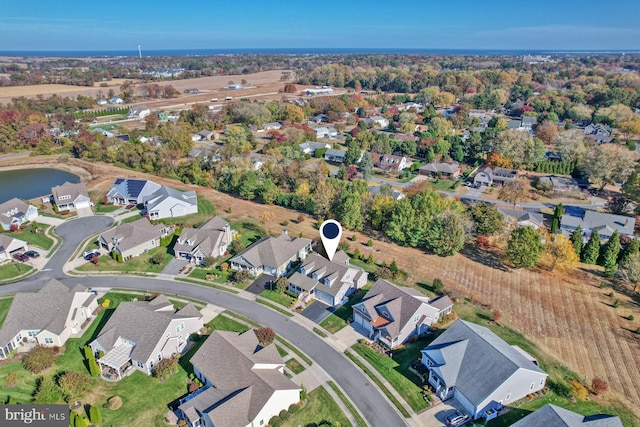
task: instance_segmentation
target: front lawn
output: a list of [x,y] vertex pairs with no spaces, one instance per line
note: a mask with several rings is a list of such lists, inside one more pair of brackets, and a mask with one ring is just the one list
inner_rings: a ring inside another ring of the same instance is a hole
[[[108,255],[104,255],[99,257],[98,265],[94,265],[92,262],[88,262],[76,268],[79,271],[86,271],[90,272],[109,271],[138,272],[160,273],[164,268],[174,257],[168,253],[168,248],[162,246],[153,249],[136,257],[121,263],[114,260]],[[150,259],[155,253],[161,253],[165,256],[160,264],[151,264]]]
[[360,302],[365,297],[367,290],[361,289],[350,297],[347,303],[337,309],[321,322],[320,326],[332,333],[336,333],[347,325],[347,321],[352,318],[352,306]]
[[7,264],[0,266],[0,283],[7,281],[10,281],[16,277],[20,276],[33,270],[33,268],[27,264],[15,262],[12,262]]
[[95,206],[95,211],[98,213],[107,213],[112,212],[120,208],[120,206],[113,205],[109,204],[97,203]]
[[211,281],[218,283],[224,284],[229,281],[229,272],[224,272],[217,267],[212,269],[208,269],[200,267],[195,267],[188,277],[190,277],[202,280],[208,280],[207,277],[209,277]]
[[307,405],[289,418],[281,425],[284,427],[293,427],[315,425],[320,425],[321,422],[327,422],[331,425],[335,426],[348,427],[352,425],[339,407],[324,388],[320,386],[307,395],[308,402]]
[[214,330],[229,331],[241,333],[248,331],[251,328],[235,320],[223,315],[219,315],[206,324]]
[[392,386],[405,400],[414,411],[418,412],[428,407],[428,405],[422,395],[422,388],[415,383],[400,372],[399,367],[399,363],[387,356],[381,354],[366,345],[357,343],[351,348],[371,364]]
[[287,308],[291,307],[295,299],[281,291],[273,290],[263,290],[259,295],[259,296],[274,302],[283,306]]
[[13,301],[13,297],[7,297],[9,298],[4,298],[0,299],[0,328],[1,328],[3,324],[10,307]]
[[2,233],[10,237],[25,241],[27,243],[31,246],[35,246],[42,249],[47,250],[54,244],[54,240],[47,236],[46,231],[52,226],[41,226],[35,223],[31,223],[27,228],[9,233]]
[[305,370],[304,366],[298,361],[294,358],[290,358],[290,359],[285,362],[285,363],[287,367],[292,373],[296,375],[299,374]]

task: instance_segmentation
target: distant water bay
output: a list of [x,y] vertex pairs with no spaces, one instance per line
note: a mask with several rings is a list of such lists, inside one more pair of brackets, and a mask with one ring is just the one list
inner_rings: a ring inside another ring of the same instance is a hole
[[80,182],[80,177],[72,173],[56,169],[48,168],[34,168],[30,169],[10,170],[0,171],[0,204],[15,197],[22,199],[31,199],[51,194],[51,187],[63,184],[65,181],[76,183]]

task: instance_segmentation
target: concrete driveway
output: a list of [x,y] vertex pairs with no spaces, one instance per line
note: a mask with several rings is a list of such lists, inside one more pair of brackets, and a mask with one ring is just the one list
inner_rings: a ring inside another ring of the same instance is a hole
[[334,309],[325,304],[317,300],[308,305],[300,314],[318,324],[320,323],[334,311]]
[[446,417],[457,409],[461,410],[466,413],[457,402],[452,399],[450,399],[445,402],[436,401],[439,403],[427,410],[417,416],[421,426],[426,427],[438,427],[447,426]]
[[163,270],[161,274],[173,275],[177,275],[179,274],[181,269],[188,264],[188,260],[187,260],[183,258],[175,258],[177,259],[172,259]]

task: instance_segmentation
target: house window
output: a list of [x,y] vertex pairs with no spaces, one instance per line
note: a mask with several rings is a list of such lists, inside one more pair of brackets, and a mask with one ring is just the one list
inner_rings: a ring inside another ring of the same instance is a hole
[[52,345],[53,343],[53,338],[47,337],[48,338],[44,338],[44,343],[47,344]]
[[158,355],[158,361],[161,361],[162,359],[162,355],[160,352]]
[[540,386],[542,387],[544,384],[545,379],[543,377],[540,381]]
[[511,394],[512,393],[507,393],[506,397],[505,398],[506,401],[510,400]]
[[532,382],[530,386],[530,390],[533,390],[535,386],[535,382]]
[[36,337],[39,331],[35,330],[31,330],[29,331],[28,332],[28,336],[31,337]]
[[264,420],[260,420],[259,424],[260,426],[264,425]]
[[153,361],[150,361],[149,364],[149,368],[153,368],[154,364]]
[[137,366],[140,368],[144,368],[144,364],[142,362],[138,361],[136,361]]
[[418,315],[415,315],[413,319],[413,322],[416,323],[418,321],[419,317]]
[[185,326],[184,322],[181,322],[176,328],[176,333],[178,333],[184,329],[185,327]]

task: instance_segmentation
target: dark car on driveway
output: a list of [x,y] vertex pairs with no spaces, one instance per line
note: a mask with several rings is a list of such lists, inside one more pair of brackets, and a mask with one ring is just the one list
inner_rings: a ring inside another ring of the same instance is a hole
[[18,253],[13,255],[13,258],[18,261],[25,262],[29,260],[30,258],[26,255],[22,253]]
[[38,258],[40,255],[37,251],[31,250],[27,251],[23,254],[30,258]]

